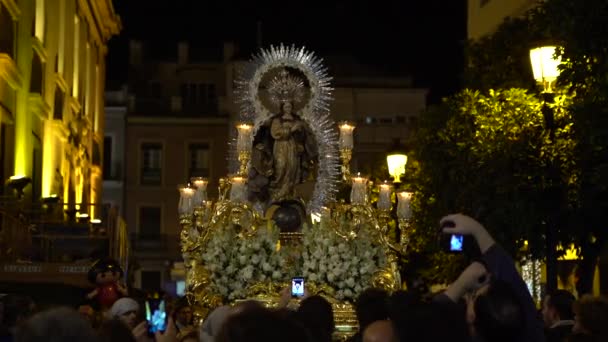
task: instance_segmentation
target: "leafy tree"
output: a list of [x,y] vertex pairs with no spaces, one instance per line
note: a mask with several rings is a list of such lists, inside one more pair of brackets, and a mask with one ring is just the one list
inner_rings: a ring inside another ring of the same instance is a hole
[[[506,249],[514,255],[520,254],[524,239],[528,241],[529,251],[536,257],[542,257],[545,250],[543,236],[547,217],[571,211],[573,205],[569,199],[577,193],[577,179],[573,155],[576,147],[570,115],[566,109],[570,103],[570,96],[559,96],[552,105],[556,117],[555,129],[552,134],[546,127],[540,99],[526,90],[514,88],[502,90],[490,90],[486,93],[467,89],[445,100],[441,106],[430,111],[421,118],[414,157],[420,161],[420,168],[415,176],[417,197],[414,205],[416,226],[414,251],[427,250],[427,254],[436,254],[435,259],[445,264],[445,257],[437,253],[436,235],[440,216],[450,212],[460,211],[479,217]],[[557,170],[557,177],[551,179],[546,175],[549,168]],[[561,190],[550,194],[545,191],[549,186]],[[563,241],[572,235],[563,228]],[[558,207],[544,205],[547,203],[559,203]]]
[[564,61],[558,81],[559,89],[575,96],[569,106],[576,142],[576,152],[572,161],[577,165],[580,187],[575,197],[576,209],[569,218],[564,218],[571,232],[576,232],[582,256],[579,292],[589,292],[596,260],[601,248],[608,240],[603,214],[608,211],[608,23],[608,2],[604,0],[571,1],[567,0],[546,0],[521,18],[507,19],[494,34],[468,44],[467,51],[468,66],[465,72],[467,85],[478,89],[518,87],[534,89],[528,59],[528,48],[546,38],[558,42],[564,48],[558,52]]

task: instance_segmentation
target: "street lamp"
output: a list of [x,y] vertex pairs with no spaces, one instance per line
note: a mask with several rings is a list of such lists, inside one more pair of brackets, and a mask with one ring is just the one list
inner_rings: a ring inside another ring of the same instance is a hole
[[405,172],[405,168],[407,161],[407,155],[403,146],[399,143],[399,139],[396,139],[393,145],[387,154],[387,158],[388,170],[389,174],[393,177],[393,183],[401,183],[401,177]]
[[[549,139],[551,144],[554,140],[555,126],[555,121],[553,109],[548,104],[554,102],[554,89],[552,86],[557,79],[560,73],[559,66],[561,63],[561,56],[557,56],[556,53],[559,47],[555,45],[543,45],[530,49],[530,59],[535,80],[543,87],[542,98],[543,102],[542,111],[545,121],[546,128],[549,132]],[[546,281],[547,293],[550,293],[557,289],[557,266],[556,249],[557,247],[555,229],[558,221],[556,217],[559,210],[559,204],[551,207],[547,221],[545,230],[546,258]],[[559,170],[551,163],[547,163],[547,179],[542,184],[548,200],[555,204],[554,200],[558,200],[559,198],[554,191],[560,177]]]
[[541,46],[530,49],[530,59],[531,61],[533,74],[536,81],[543,86],[543,93],[553,93],[552,85],[556,80],[559,75],[560,71],[558,67],[561,63],[561,56],[556,56],[556,51],[559,47],[553,45]]

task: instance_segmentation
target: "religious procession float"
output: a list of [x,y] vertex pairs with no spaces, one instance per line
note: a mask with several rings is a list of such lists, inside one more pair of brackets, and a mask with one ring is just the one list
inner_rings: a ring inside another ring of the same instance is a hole
[[[350,175],[350,163],[353,147],[353,125],[348,123],[336,124],[331,118],[329,107],[332,97],[331,79],[321,59],[305,49],[280,45],[260,52],[252,58],[237,81],[237,93],[241,116],[237,127],[238,137],[230,144],[234,173],[219,180],[219,196],[215,203],[207,198],[207,179],[194,177],[189,184],[180,187],[181,248],[186,268],[186,293],[200,320],[216,307],[245,300],[258,300],[271,307],[278,305],[281,291],[290,286],[293,277],[303,277],[307,293],[322,295],[333,305],[337,329],[344,335],[352,334],[357,325],[352,303],[365,288],[375,287],[393,291],[400,288],[401,282],[396,263],[397,257],[407,246],[410,193],[399,193],[397,210],[401,241],[391,241],[388,237],[388,223],[391,219],[391,184],[379,184],[379,201],[372,206],[369,200],[372,185],[365,177]],[[338,189],[346,185],[351,188],[349,200],[336,200]]]

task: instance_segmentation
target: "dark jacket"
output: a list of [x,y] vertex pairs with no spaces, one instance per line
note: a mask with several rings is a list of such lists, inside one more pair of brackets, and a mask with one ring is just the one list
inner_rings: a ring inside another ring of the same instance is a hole
[[[543,322],[536,308],[527,286],[521,277],[511,257],[503,248],[495,244],[482,255],[482,261],[486,266],[494,279],[500,280],[510,285],[518,298],[522,307],[525,321],[525,330],[521,342],[541,342],[545,341]],[[445,302],[450,300],[445,294],[441,294],[434,300]]]

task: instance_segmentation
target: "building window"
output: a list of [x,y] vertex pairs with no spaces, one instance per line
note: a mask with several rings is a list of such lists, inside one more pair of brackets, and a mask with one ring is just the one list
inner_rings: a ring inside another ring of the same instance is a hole
[[210,177],[210,153],[209,144],[203,143],[196,143],[194,144],[190,144],[188,150],[189,155],[188,156],[188,174],[189,178],[192,177]]
[[114,179],[114,175],[112,173],[112,137],[106,136],[104,137],[103,156],[104,154],[103,161],[103,180],[109,180]]
[[65,94],[62,88],[58,85],[56,85],[54,100],[53,118],[57,120],[63,120],[63,114],[64,106]]
[[43,95],[42,90],[43,92],[43,72],[44,68],[40,57],[37,51],[33,51],[33,55],[30,86],[30,93],[37,93]]
[[216,93],[216,89],[214,84],[202,83],[195,84],[189,83],[183,83],[180,87],[180,94],[183,100],[184,106],[192,106],[203,107],[214,106],[217,102]]
[[159,240],[161,233],[161,208],[157,206],[143,206],[139,208],[139,235],[140,239]]
[[148,96],[153,99],[159,99],[161,96],[161,87],[160,83],[157,82],[153,82],[149,84],[148,89]]
[[14,58],[14,38],[15,22],[12,17],[7,8],[0,3],[0,27],[2,28],[0,31],[0,53],[4,53]]
[[141,145],[141,185],[161,185],[162,167],[162,144],[158,143],[145,143]]
[[160,271],[141,271],[141,288],[152,291],[157,291],[161,290],[161,283],[162,279]]

